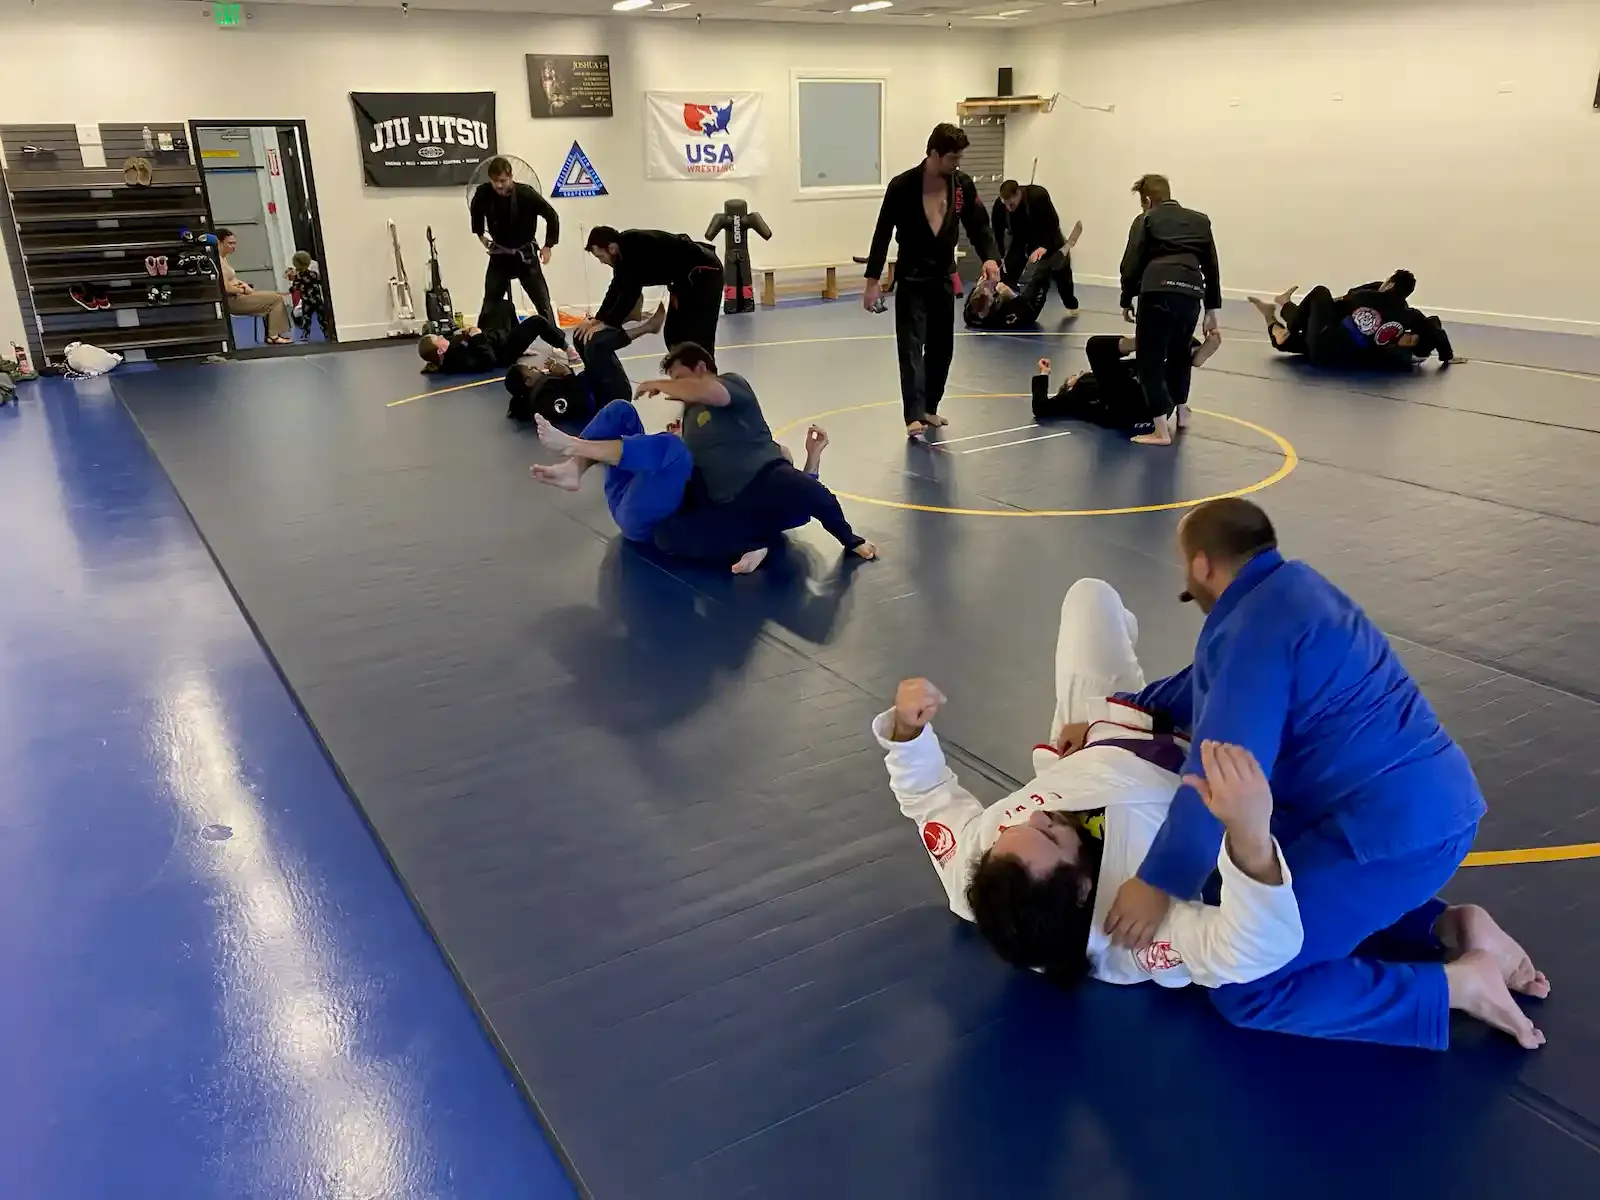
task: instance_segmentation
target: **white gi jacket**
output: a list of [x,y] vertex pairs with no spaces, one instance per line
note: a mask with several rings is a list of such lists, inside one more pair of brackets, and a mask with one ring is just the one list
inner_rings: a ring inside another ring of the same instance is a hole
[[892,742],[893,710],[878,715],[872,730],[885,751],[891,786],[904,814],[916,823],[956,916],[972,921],[964,893],[974,866],[1004,828],[1025,821],[1034,810],[1079,811],[1104,809],[1103,846],[1088,952],[1092,977],[1109,983],[1130,984],[1153,979],[1164,987],[1180,987],[1192,982],[1207,987],[1250,982],[1277,971],[1299,953],[1304,935],[1288,867],[1275,841],[1283,883],[1273,887],[1251,879],[1232,862],[1225,840],[1217,861],[1223,882],[1221,906],[1174,901],[1152,944],[1135,952],[1113,946],[1104,932],[1105,918],[1122,883],[1135,875],[1162,824],[1180,781],[1178,776],[1118,746],[1095,747],[1100,740],[1150,737],[1150,719],[1142,711],[1108,700],[1115,719],[1092,725],[1086,747],[1063,758],[1047,745],[1034,748],[1035,779],[1021,789],[985,808],[953,775],[931,725],[911,742]]

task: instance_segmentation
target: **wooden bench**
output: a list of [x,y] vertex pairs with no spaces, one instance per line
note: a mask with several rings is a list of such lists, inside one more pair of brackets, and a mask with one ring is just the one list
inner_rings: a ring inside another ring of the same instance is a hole
[[[836,300],[839,296],[837,272],[840,267],[849,265],[836,262],[821,262],[811,264],[795,264],[780,266],[752,266],[752,272],[761,277],[761,306],[766,307],[775,307],[777,303],[777,288],[776,277],[779,272],[824,271],[824,281],[819,297],[826,301]],[[896,259],[891,255],[887,260],[881,282],[883,294],[890,294],[894,287],[894,270]],[[867,261],[866,256],[853,256],[852,263],[863,267]],[[957,249],[957,258],[964,256],[965,251]]]

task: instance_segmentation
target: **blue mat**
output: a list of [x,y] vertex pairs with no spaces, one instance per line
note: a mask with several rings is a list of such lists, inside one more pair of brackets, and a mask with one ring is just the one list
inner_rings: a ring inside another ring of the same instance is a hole
[[[1464,871],[1451,895],[1488,903],[1552,977],[1557,993],[1538,1016],[1551,1044],[1536,1056],[1464,1024],[1447,1056],[1317,1044],[1229,1030],[1200,996],[1089,986],[1069,995],[1005,969],[947,913],[913,829],[897,814],[866,726],[903,674],[930,674],[953,697],[940,731],[982,797],[1021,775],[1050,710],[1047,662],[1060,594],[1082,574],[1112,579],[1140,618],[1147,671],[1175,670],[1192,650],[1198,615],[1175,603],[1174,511],[1086,518],[983,519],[849,501],[847,509],[885,561],[850,570],[815,530],[749,580],[667,564],[619,543],[597,494],[558,496],[528,483],[537,443],[505,422],[498,384],[392,405],[420,387],[405,349],[159,373],[117,385],[588,1191],[599,1197],[1255,1196],[1287,1188],[1304,1197],[1592,1195],[1600,1137],[1600,1010],[1594,1003],[1600,861]],[[751,377],[775,425],[831,413],[827,481],[853,495],[930,507],[1065,509],[1174,503],[1268,478],[1296,451],[1296,470],[1262,495],[1291,554],[1310,559],[1353,592],[1393,636],[1479,767],[1493,807],[1480,849],[1597,841],[1599,497],[1591,485],[1598,380],[1486,363],[1380,381],[1308,377],[1256,340],[1233,340],[1196,381],[1200,416],[1175,455],[1137,449],[1092,431],[992,452],[906,446],[899,432],[890,327],[841,304],[724,322],[722,363]],[[1068,369],[1086,333],[1120,328],[1112,315],[1027,337],[960,339],[948,438],[1026,424],[1025,383],[1041,351]],[[1496,333],[1496,352],[1573,367],[1583,344]]]

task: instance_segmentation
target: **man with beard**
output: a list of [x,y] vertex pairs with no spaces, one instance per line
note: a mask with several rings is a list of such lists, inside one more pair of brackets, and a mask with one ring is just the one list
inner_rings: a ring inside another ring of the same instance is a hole
[[1282,557],[1268,515],[1247,499],[1229,498],[1198,505],[1180,522],[1177,539],[1189,598],[1207,614],[1190,668],[1122,697],[1168,728],[1190,731],[1192,747],[1182,768],[1184,780],[1136,876],[1121,884],[1103,927],[1114,944],[1134,950],[1152,943],[1173,904],[1201,896],[1215,867],[1224,829],[1206,806],[1201,786],[1209,769],[1196,747],[1220,741],[1246,748],[1269,776],[1276,801],[1271,825],[1293,878],[1305,935],[1293,961],[1258,980],[1215,989],[1210,998],[1227,1020],[1244,1027],[1428,1049],[1447,1047],[1450,1011],[1458,1008],[1511,1034],[1525,1049],[1540,1046],[1544,1038],[1511,998],[1512,989],[1542,999],[1550,987],[1513,940],[1497,930],[1462,933],[1456,958],[1445,961],[1453,936],[1444,903],[1434,898],[1468,853],[1486,806],[1470,764],[1438,719],[1384,635],[1356,604],[1306,564]]
[[986,212],[971,178],[958,168],[969,141],[967,135],[953,124],[941,123],[930,133],[923,162],[891,180],[885,192],[869,252],[862,303],[868,311],[877,311],[882,291],[880,283],[892,237],[897,241],[895,324],[904,420],[908,436],[914,437],[949,422],[938,413],[953,356],[955,308],[954,276],[958,235],[963,227],[983,262],[983,278],[991,283],[1000,280],[999,250]]

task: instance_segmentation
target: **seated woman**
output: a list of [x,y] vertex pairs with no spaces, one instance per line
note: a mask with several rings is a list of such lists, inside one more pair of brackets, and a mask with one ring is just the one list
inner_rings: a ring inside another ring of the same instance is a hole
[[[1086,349],[1090,369],[1069,377],[1055,394],[1049,392],[1050,359],[1040,358],[1032,384],[1032,408],[1036,420],[1070,419],[1086,421],[1105,428],[1137,435],[1151,431],[1143,392],[1128,357],[1136,350],[1135,338],[1100,335],[1088,339]],[[1204,341],[1191,340],[1191,365],[1202,366],[1222,344],[1220,332],[1211,332]],[[1187,404],[1177,408],[1176,420],[1179,431],[1187,428],[1190,418]]]
[[279,292],[259,291],[238,277],[229,260],[238,248],[237,235],[229,229],[221,228],[215,231],[221,260],[222,282],[230,314],[265,318],[266,330],[266,345],[290,344],[289,330],[290,324],[285,297]]

